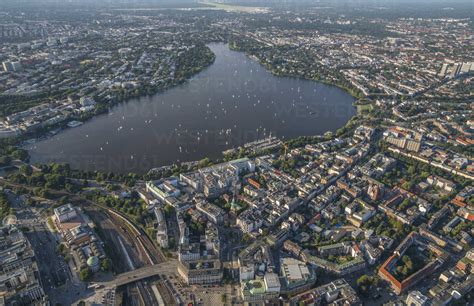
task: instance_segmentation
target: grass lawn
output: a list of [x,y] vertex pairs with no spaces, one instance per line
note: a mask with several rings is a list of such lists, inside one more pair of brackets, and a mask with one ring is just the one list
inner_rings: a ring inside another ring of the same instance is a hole
[[357,105],[357,113],[360,114],[364,112],[367,112],[372,110],[373,109],[373,105],[371,104],[366,104],[362,105]]

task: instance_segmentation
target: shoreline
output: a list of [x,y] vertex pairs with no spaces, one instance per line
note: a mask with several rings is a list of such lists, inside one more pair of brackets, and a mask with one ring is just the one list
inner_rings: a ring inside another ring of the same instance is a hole
[[[217,44],[225,44],[230,51],[242,53],[250,60],[254,61],[269,73],[276,77],[291,78],[297,80],[304,80],[322,84],[328,86],[335,87],[347,94],[349,94],[354,100],[350,105],[355,108],[356,113],[337,129],[345,128],[357,115],[357,110],[354,104],[358,101],[356,97],[343,87],[321,80],[316,80],[300,76],[285,74],[279,74],[262,64],[260,60],[255,56],[251,55],[247,52],[238,50],[231,49],[229,42],[224,41],[216,42]],[[95,118],[108,114],[113,108],[122,104],[132,102],[134,98],[135,100],[142,99],[146,97],[153,97],[161,94],[171,89],[177,88],[191,81],[191,80],[202,72],[208,69],[215,62],[216,54],[211,51],[213,55],[212,60],[206,67],[190,77],[175,84],[150,95],[133,96],[123,100],[114,103],[100,112],[92,114],[84,120],[80,120],[84,123]],[[43,132],[38,136],[33,138],[29,137],[22,140],[19,147],[28,151],[29,155],[31,150],[26,148],[39,141],[47,140],[58,134],[69,129],[66,122],[63,122],[59,127],[55,126]],[[323,133],[310,135],[299,136],[292,138],[282,139],[282,142],[287,144],[302,139],[320,139],[325,138],[326,133],[331,132],[331,135],[335,135],[336,130],[332,131],[327,131]],[[215,162],[223,160],[227,157],[219,151],[214,158],[208,156],[202,158],[208,158]],[[154,168],[162,168],[171,167],[177,163],[175,163],[157,166],[140,172],[134,171],[133,172],[138,174],[142,172],[145,174]],[[197,158],[192,158],[190,160],[180,161],[179,164],[185,164],[191,162],[195,162]],[[54,134],[49,135],[50,131],[55,131]],[[125,172],[129,172],[129,170],[122,170]],[[32,143],[25,143],[29,141]],[[246,144],[241,144],[242,146]]]
[[[0,141],[6,141],[20,148],[24,148],[26,142],[30,141],[35,144],[38,141],[46,140],[68,129],[74,128],[78,126],[71,127],[67,125],[72,121],[76,121],[81,122],[81,125],[95,118],[109,114],[111,109],[122,104],[130,102],[135,99],[141,99],[147,97],[153,97],[167,91],[178,87],[187,83],[194,77],[209,68],[215,62],[215,55],[211,50],[212,56],[213,54],[211,61],[202,69],[192,75],[188,78],[158,89],[152,94],[132,95],[121,100],[111,99],[101,107],[95,109],[90,113],[86,113],[83,118],[73,117],[60,123],[48,126],[49,127],[11,137],[0,138]],[[99,102],[96,104],[102,106],[103,102]],[[51,135],[48,135],[52,132],[55,132]]]

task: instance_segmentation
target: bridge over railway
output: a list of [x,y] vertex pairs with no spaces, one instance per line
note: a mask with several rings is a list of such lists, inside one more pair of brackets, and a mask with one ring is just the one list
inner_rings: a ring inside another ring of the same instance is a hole
[[151,277],[163,274],[169,275],[176,272],[177,267],[177,263],[174,259],[163,263],[143,267],[127,272],[116,275],[114,279],[110,281],[104,282],[98,282],[97,284],[105,287],[109,287],[122,286],[128,284]]

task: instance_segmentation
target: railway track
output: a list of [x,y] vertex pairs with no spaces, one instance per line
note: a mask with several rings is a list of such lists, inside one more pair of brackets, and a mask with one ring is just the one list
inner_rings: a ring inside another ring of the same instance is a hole
[[137,282],[136,284],[141,297],[144,303],[144,305],[157,305],[157,302],[154,294],[150,287],[145,283],[143,282]]
[[165,281],[159,281],[156,285],[161,295],[163,301],[165,305],[175,305],[177,304],[174,298],[172,293],[165,283],[163,282]]
[[[150,265],[162,263],[167,260],[163,254],[153,243],[143,230],[132,222],[126,215],[116,210],[93,202],[75,194],[65,193],[71,197],[71,201],[74,202],[93,206],[102,210],[105,214],[109,216],[112,224],[114,224],[121,229],[121,234],[134,246],[140,260],[146,265]],[[138,293],[137,299],[133,303],[148,305],[156,305],[157,301],[153,293],[145,282],[140,281],[131,286],[132,291]],[[165,304],[166,305],[176,305],[176,302],[170,290],[165,284],[160,282],[157,286]],[[0,185],[18,186],[17,184],[13,184],[1,178],[0,179]]]
[[166,261],[166,257],[162,253],[160,250],[158,250],[143,230],[130,221],[127,216],[122,213],[108,207],[107,207],[93,203],[93,205],[97,206],[106,211],[117,221],[124,224],[123,229],[125,231],[129,230],[129,235],[135,238],[146,257],[149,264],[158,264]]
[[120,228],[114,222],[108,213],[104,211],[97,209],[92,210],[88,211],[89,214],[95,222],[99,223],[101,228],[103,232],[103,239],[107,240],[110,244],[110,248],[114,248],[108,251],[114,252],[114,258],[111,258],[114,265],[114,270],[119,273],[126,272],[130,270],[135,263],[131,258],[133,258],[139,255],[137,251],[134,247],[128,250],[133,252],[127,255],[123,248],[122,243],[128,239],[124,233],[120,233]]
[[152,265],[153,262],[144,246],[136,239],[136,235],[132,234],[128,226],[122,219],[111,213],[107,213],[110,219],[116,226],[120,230],[120,234],[124,236],[125,239],[131,243],[137,253],[140,260],[146,265]]
[[[151,242],[149,238],[144,231],[129,220],[128,216],[112,208],[98,204],[86,199],[81,196],[67,192],[58,192],[57,195],[66,195],[70,196],[71,202],[82,203],[86,203],[93,206],[100,208],[114,215],[123,220],[127,224],[130,229],[131,233],[138,241],[138,242],[145,251],[147,257],[150,264],[156,264],[161,263],[166,261],[166,258],[160,250],[156,248],[152,241]],[[3,185],[17,187],[25,187],[18,184],[12,183],[0,177],[0,185]]]
[[[162,253],[155,247],[143,230],[131,222],[126,216],[121,213],[107,207],[104,207],[97,205],[110,216],[111,221],[121,229],[121,234],[134,245],[140,259],[147,265],[151,265],[161,263],[166,261],[166,259]],[[157,305],[157,301],[153,292],[146,282],[147,281],[138,281],[132,286],[136,288],[139,298],[139,302],[145,305]],[[170,289],[161,281],[156,285],[161,295],[165,305],[175,305],[177,304]]]

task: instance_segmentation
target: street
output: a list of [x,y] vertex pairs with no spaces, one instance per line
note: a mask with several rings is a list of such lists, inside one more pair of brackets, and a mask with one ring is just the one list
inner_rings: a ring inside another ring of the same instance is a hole
[[78,279],[76,274],[60,254],[56,251],[59,244],[59,237],[49,229],[45,217],[42,213],[44,209],[43,207],[31,207],[25,204],[24,197],[19,197],[11,191],[6,194],[12,206],[16,211],[16,225],[25,229],[25,233],[34,251],[40,273],[41,283],[52,304],[59,303],[63,305],[69,305],[77,301],[79,296],[83,296],[86,294],[85,285]]

